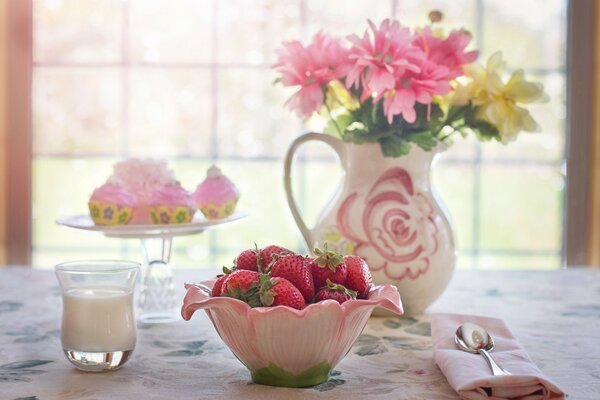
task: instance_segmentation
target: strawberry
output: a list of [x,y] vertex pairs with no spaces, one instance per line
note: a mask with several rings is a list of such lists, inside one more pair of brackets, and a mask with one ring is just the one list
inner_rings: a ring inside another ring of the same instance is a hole
[[346,288],[356,291],[358,293],[357,298],[362,299],[367,298],[369,291],[372,286],[372,278],[368,266],[364,260],[358,256],[348,255],[343,258],[347,267],[348,273],[345,283]]
[[294,254],[289,254],[278,257],[272,264],[269,275],[273,277],[281,277],[291,282],[301,293],[307,303],[312,302],[315,292],[313,280],[306,258],[302,256]]
[[316,297],[316,301],[321,301],[329,299],[334,300],[341,304],[347,301],[352,299],[356,299],[357,292],[348,289],[344,286],[340,284],[334,284],[331,280],[327,279],[326,286],[322,288],[317,292]]
[[262,262],[262,269],[264,273],[272,262],[275,255],[293,254],[293,252],[285,248],[278,246],[274,245],[270,245],[260,250],[259,254],[260,258],[259,262]]
[[331,280],[334,284],[344,284],[347,276],[347,268],[344,262],[343,256],[327,249],[327,244],[324,245],[324,250],[315,249],[315,254],[318,256],[309,263],[313,278],[315,289],[318,290],[326,285],[327,280]]
[[305,300],[300,292],[291,282],[284,278],[279,277],[275,278],[268,276],[270,275],[263,274],[260,278],[260,289],[259,293],[261,306],[275,306],[282,305],[301,310],[306,306]]
[[236,268],[245,270],[258,271],[258,257],[259,253],[258,249],[248,249],[241,252],[238,256],[235,261]]
[[217,297],[221,295],[222,291],[222,285],[224,281],[228,276],[223,274],[217,276],[217,279],[214,284],[211,292],[211,296],[213,297]]
[[222,287],[223,283],[230,273],[232,273],[232,270],[224,266],[223,269],[223,274],[221,274],[217,275],[217,278],[214,284],[212,289],[211,294],[212,297],[216,297],[221,296],[222,292]]
[[236,270],[227,276],[227,277],[222,284],[222,291],[221,296],[225,296],[235,298],[243,301],[247,303],[252,307],[260,306],[260,302],[258,297],[259,281],[260,275],[258,272],[246,270]]

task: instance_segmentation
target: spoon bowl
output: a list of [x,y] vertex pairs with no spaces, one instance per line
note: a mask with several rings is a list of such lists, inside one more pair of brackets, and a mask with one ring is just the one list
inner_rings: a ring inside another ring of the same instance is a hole
[[488,351],[492,351],[495,345],[492,337],[484,328],[472,323],[464,323],[457,328],[454,338],[455,343],[460,350],[475,354],[481,354],[486,360],[491,369],[494,376],[511,375],[511,373],[505,370],[497,364],[489,354]]
[[485,329],[473,323],[464,323],[458,327],[455,336],[455,342],[460,349],[472,353],[479,354],[481,349],[488,351],[491,351],[495,346],[493,339]]

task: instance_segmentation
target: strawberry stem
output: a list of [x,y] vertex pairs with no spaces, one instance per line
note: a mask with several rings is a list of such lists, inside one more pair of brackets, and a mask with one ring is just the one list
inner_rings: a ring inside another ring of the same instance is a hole
[[334,283],[329,279],[327,279],[326,282],[326,286],[323,287],[325,288],[341,292],[349,296],[355,300],[358,294],[357,291],[351,290],[347,288],[343,285]]
[[275,292],[272,287],[279,283],[279,279],[276,278],[272,279],[269,275],[265,274],[261,274],[259,280],[260,278],[260,287],[258,293],[259,297],[260,305],[269,307],[274,303]]
[[338,265],[340,265],[343,261],[343,255],[339,254],[332,250],[329,250],[327,242],[325,242],[323,246],[323,250],[315,247],[314,252],[318,257],[313,261],[321,268],[328,268],[335,273]]

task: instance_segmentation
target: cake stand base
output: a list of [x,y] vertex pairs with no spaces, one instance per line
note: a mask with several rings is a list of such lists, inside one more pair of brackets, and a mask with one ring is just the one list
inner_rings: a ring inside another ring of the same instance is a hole
[[138,320],[143,323],[151,324],[172,322],[181,318],[176,300],[172,269],[169,263],[173,238],[168,236],[159,238],[146,238],[141,240],[144,259],[144,263],[142,271],[142,276],[141,289],[138,304]]

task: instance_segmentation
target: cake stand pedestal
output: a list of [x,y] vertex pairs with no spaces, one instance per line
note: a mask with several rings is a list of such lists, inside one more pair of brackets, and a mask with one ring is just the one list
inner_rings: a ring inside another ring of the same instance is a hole
[[103,233],[106,237],[136,239],[141,240],[142,257],[143,263],[140,290],[138,301],[138,320],[143,323],[148,324],[172,322],[181,318],[179,310],[179,303],[175,293],[172,268],[170,263],[171,251],[174,237],[195,234],[241,219],[249,215],[245,212],[237,211],[228,218],[217,220],[207,220],[201,217],[195,217],[190,223],[166,225],[127,225],[105,226],[95,225],[89,215],[78,215],[61,218],[56,221],[57,224],[77,229]]
[[161,238],[149,238],[141,239],[141,244],[143,255],[143,265],[140,294],[138,303],[139,307],[139,320],[143,323],[156,323],[171,322],[179,318],[177,300],[175,294],[175,289],[173,281],[173,275],[170,262],[171,250],[173,241],[173,237],[163,237]]

